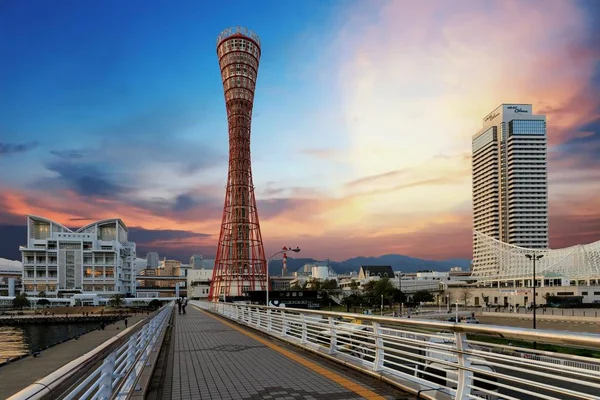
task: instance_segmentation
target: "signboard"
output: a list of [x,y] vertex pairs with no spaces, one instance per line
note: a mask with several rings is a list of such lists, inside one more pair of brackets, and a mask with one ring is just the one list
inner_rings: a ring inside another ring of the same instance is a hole
[[505,108],[508,110],[512,110],[513,112],[518,114],[523,113],[529,113],[529,110],[526,109],[520,106],[514,105],[510,105]]
[[[278,307],[282,307],[308,309],[320,309],[320,304],[318,300],[318,291],[288,290],[273,290],[269,292],[269,302],[271,306]],[[266,304],[266,291],[249,291],[248,294],[252,303],[259,304]]]
[[484,120],[484,122],[492,121],[494,119],[501,114],[499,113],[491,113],[493,114],[489,114]]
[[504,295],[509,295],[513,296],[520,295],[529,295],[531,291],[530,289],[500,289],[499,292]]

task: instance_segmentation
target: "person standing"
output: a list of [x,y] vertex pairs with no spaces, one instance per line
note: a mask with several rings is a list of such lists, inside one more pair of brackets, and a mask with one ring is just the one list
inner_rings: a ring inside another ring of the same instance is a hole
[[126,317],[124,320],[124,323],[127,330],[128,325],[128,321]]

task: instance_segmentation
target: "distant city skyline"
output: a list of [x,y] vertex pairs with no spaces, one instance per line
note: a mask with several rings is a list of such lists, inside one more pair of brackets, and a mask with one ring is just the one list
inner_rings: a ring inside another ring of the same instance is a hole
[[[547,115],[550,245],[555,248],[600,240],[600,43],[600,3],[593,1],[546,1],[542,11],[521,1],[490,2],[328,1],[309,0],[300,2],[263,1],[252,6],[233,0],[225,10],[215,5],[182,0],[176,6],[138,1],[89,3],[69,1],[59,3],[7,1],[0,16],[0,49],[5,59],[0,68],[0,243],[24,244],[27,238],[14,239],[30,212],[71,227],[114,216],[123,219],[141,254],[148,250],[185,260],[195,253],[214,256],[221,222],[227,162],[227,128],[219,68],[215,61],[216,34],[228,26],[242,25],[260,33],[264,54],[257,82],[252,131],[253,175],[263,238],[267,257],[285,245],[302,247],[302,257],[337,259],[395,253],[426,259],[470,258],[472,253],[471,138],[481,127],[481,118],[502,103],[532,104],[536,114]],[[0,244],[0,257],[6,257],[6,249]],[[246,11],[229,13],[231,7]]]

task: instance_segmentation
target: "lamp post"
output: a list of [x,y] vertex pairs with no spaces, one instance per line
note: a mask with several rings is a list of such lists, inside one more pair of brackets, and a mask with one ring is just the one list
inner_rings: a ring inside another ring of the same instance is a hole
[[400,317],[402,317],[403,311],[403,300],[404,296],[402,292],[402,285],[401,281],[402,277],[402,272],[400,271],[398,271],[398,276],[397,274],[398,282],[398,287],[400,294],[400,308],[399,313],[400,311]]
[[267,262],[266,271],[266,306],[269,306],[269,297],[270,285],[269,266],[271,259],[280,254],[290,251],[297,253],[298,253],[302,250],[298,247],[295,248],[283,247],[283,249],[277,252],[270,257]]
[[383,316],[384,300],[384,296],[382,293],[381,298],[381,314],[379,315]]
[[448,294],[446,294],[447,311],[448,315],[450,312],[450,305],[449,301],[450,295]]
[[458,298],[456,301],[456,313],[455,322],[458,323],[459,321],[459,307]]
[[525,255],[528,259],[533,260],[533,283],[532,281],[533,287],[533,329],[536,329],[536,308],[537,304],[536,299],[536,261],[544,257],[540,254],[536,255],[534,252],[533,254],[525,254]]

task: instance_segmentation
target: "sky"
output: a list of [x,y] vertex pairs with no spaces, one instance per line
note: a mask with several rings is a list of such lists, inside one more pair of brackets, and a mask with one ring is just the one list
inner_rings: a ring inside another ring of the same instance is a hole
[[150,251],[184,260],[195,252],[214,257],[221,221],[227,175],[228,147],[226,112],[216,50],[216,37],[225,27],[246,26],[260,35],[262,49],[252,123],[252,169],[266,255],[286,246],[300,246],[304,257],[339,259],[395,253],[432,260],[472,257],[471,138],[481,128],[483,117],[502,103],[533,104],[534,113],[547,115],[549,147],[550,246],[556,248],[600,240],[600,1],[525,0],[489,1],[322,0],[241,2],[151,1],[3,0],[0,4],[0,242],[25,244],[26,236],[16,240],[14,230],[24,228],[27,214],[39,215],[76,228],[98,219],[120,217],[130,228],[130,239],[138,243],[138,255]]

